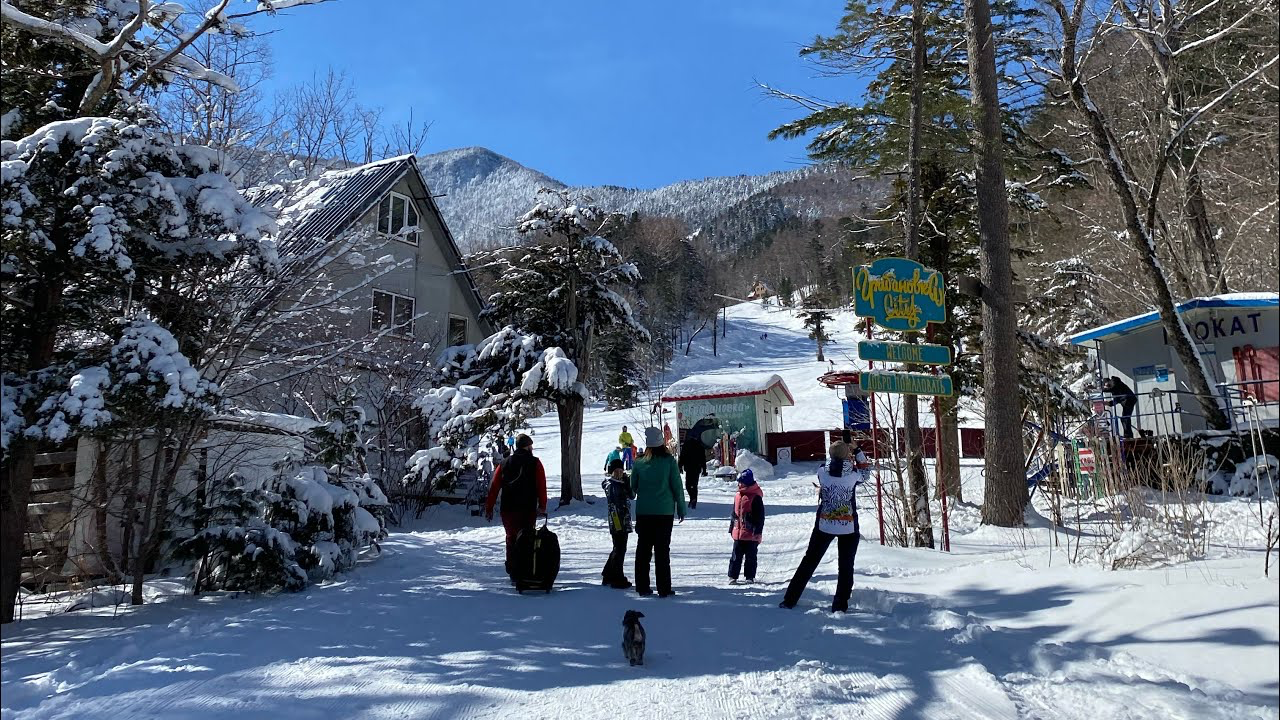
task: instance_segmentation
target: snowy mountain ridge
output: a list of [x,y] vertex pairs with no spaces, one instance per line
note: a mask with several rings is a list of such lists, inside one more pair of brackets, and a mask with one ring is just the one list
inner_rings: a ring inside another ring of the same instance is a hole
[[418,163],[454,234],[465,251],[512,243],[514,219],[532,206],[538,188],[570,189],[587,196],[607,211],[679,218],[691,228],[721,228],[721,244],[737,246],[789,220],[843,215],[864,205],[871,192],[883,186],[880,182],[853,178],[850,172],[831,166],[814,166],[759,175],[726,176],[682,181],[654,189],[640,189],[609,185],[573,187],[483,147],[468,147],[421,156]]

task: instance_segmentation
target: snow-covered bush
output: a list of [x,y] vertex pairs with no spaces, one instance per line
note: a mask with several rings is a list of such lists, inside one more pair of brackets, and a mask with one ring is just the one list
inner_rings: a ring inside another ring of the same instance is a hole
[[233,473],[210,483],[205,503],[195,514],[197,528],[193,535],[178,542],[173,551],[174,559],[191,561],[195,592],[205,589],[262,592],[278,589],[299,590],[307,584],[307,574],[296,560],[296,544],[289,534],[271,526],[268,521],[268,508],[281,500],[280,495],[268,488],[249,483],[240,475]]
[[748,450],[739,450],[736,456],[734,468],[739,474],[748,469],[752,470],[754,478],[758,481],[765,481],[772,480],[774,476],[774,468],[771,463]]

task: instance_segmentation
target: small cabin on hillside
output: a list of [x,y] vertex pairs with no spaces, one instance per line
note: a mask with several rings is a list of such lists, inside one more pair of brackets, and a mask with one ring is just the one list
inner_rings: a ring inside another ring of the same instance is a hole
[[730,435],[737,433],[737,447],[766,457],[768,453],[766,434],[783,430],[781,408],[795,405],[794,398],[779,375],[764,373],[726,373],[689,376],[670,385],[661,398],[663,403],[674,403],[676,410],[680,441],[698,421],[708,417],[716,418],[721,429]]
[[[1280,422],[1280,295],[1273,292],[1252,292],[1194,298],[1177,306],[1209,374],[1209,381],[1218,394],[1218,401],[1237,429],[1247,429],[1251,422],[1275,428]],[[1156,310],[1078,333],[1070,338],[1072,343],[1089,349],[1100,389],[1102,380],[1117,376],[1136,393],[1138,401],[1133,416],[1134,431],[1159,436],[1201,430],[1206,427],[1198,402],[1184,380],[1185,370],[1171,347]],[[1104,410],[1111,398],[1099,392],[1094,403]],[[1119,434],[1118,425],[1111,430]]]

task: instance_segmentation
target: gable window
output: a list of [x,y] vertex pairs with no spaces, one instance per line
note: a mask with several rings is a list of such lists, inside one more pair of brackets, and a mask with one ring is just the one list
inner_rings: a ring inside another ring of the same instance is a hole
[[388,331],[392,334],[410,337],[413,333],[413,321],[415,313],[415,300],[410,297],[378,290],[374,290],[372,295],[371,328],[372,332]]
[[380,234],[393,237],[409,244],[418,245],[420,232],[417,230],[419,221],[418,213],[411,199],[398,193],[392,192],[384,196],[379,204],[378,219],[378,230]]
[[448,323],[448,346],[454,346],[466,344],[467,330],[467,319],[450,315]]

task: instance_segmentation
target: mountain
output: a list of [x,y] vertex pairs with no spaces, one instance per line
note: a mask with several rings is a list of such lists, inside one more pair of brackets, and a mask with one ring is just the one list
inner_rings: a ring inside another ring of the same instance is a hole
[[[797,220],[844,216],[863,209],[884,191],[881,181],[853,178],[847,170],[825,165],[788,171],[684,181],[649,190],[612,186],[573,187],[569,189],[591,197],[597,205],[609,211],[678,218],[692,229],[701,228],[716,246],[729,249],[743,246],[765,232]],[[538,188],[568,189],[564,183],[483,147],[468,147],[420,157],[420,167],[450,227],[465,252],[480,248],[513,243],[513,220],[532,206]]]

